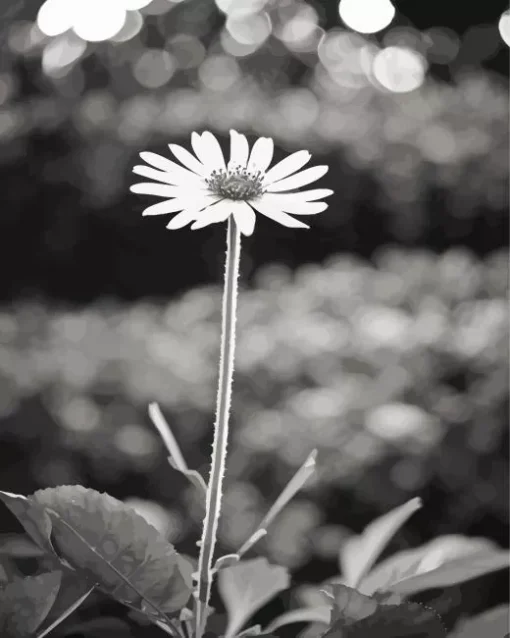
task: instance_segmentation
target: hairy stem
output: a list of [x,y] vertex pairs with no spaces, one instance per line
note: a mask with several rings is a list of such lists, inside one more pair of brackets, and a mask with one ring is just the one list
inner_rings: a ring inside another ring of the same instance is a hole
[[212,564],[221,507],[222,489],[227,450],[229,418],[234,366],[236,309],[237,305],[237,283],[239,272],[240,250],[241,246],[239,230],[231,215],[228,219],[225,278],[222,313],[222,326],[218,393],[211,468],[206,498],[206,509],[200,546],[196,608],[196,638],[202,638],[212,582]]

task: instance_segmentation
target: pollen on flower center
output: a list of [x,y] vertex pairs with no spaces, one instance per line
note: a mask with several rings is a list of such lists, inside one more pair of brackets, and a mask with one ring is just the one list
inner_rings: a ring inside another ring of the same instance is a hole
[[260,171],[256,172],[250,172],[244,167],[239,166],[226,170],[216,170],[211,173],[209,177],[205,180],[210,191],[222,197],[234,200],[243,200],[247,201],[258,197],[264,193],[262,186],[263,175]]

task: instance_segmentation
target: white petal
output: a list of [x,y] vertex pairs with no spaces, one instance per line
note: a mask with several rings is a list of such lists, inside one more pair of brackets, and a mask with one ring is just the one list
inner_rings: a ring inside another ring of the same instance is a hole
[[296,228],[300,227],[305,228],[309,228],[309,226],[297,220],[280,210],[267,205],[262,197],[262,199],[250,201],[250,204],[259,212],[279,223],[287,227]]
[[266,138],[262,137],[257,140],[254,145],[251,152],[248,164],[248,170],[252,172],[259,171],[264,172],[272,161],[274,149],[274,144],[272,138]]
[[149,164],[162,171],[182,176],[183,179],[194,180],[200,180],[200,177],[194,173],[182,167],[161,155],[150,152],[141,152],[140,157]]
[[305,185],[317,180],[327,172],[328,166],[323,165],[321,166],[316,166],[305,170],[272,184],[267,187],[267,192],[278,192],[291,190]]
[[283,159],[268,171],[265,176],[263,184],[266,186],[276,181],[284,178],[294,173],[305,165],[310,160],[311,155],[308,151],[302,150],[303,151],[298,151]]
[[167,224],[166,228],[171,230],[181,228],[185,226],[190,222],[195,220],[198,214],[196,210],[184,210],[179,213]]
[[[309,202],[321,199],[328,196],[333,195],[334,191],[330,189],[312,189],[314,190],[303,191],[299,191],[292,194],[293,197],[299,198],[300,201],[304,201]],[[278,195],[283,198],[290,196],[287,194]]]
[[169,198],[178,196],[183,194],[183,190],[174,186],[162,184],[148,183],[140,183],[130,186],[130,191],[134,193],[152,195]]
[[232,200],[221,200],[220,202],[216,203],[201,211],[197,217],[197,221],[191,226],[192,230],[204,227],[213,223],[225,221],[230,215],[232,211]]
[[174,185],[178,185],[182,188],[182,184],[188,184],[188,181],[184,182],[180,175],[177,175],[172,172],[166,172],[160,171],[145,165],[138,165],[133,168],[134,173],[153,180]]
[[155,204],[144,210],[143,214],[144,216],[166,214],[181,211],[185,209],[192,209],[198,211],[218,201],[218,197],[212,195],[198,196],[194,197],[190,195],[186,196],[181,193],[180,197]]
[[328,204],[324,202],[307,202],[300,200],[292,194],[284,195],[280,195],[264,194],[261,199],[264,203],[273,208],[281,210],[284,212],[299,215],[309,215],[321,213],[328,208]]
[[249,155],[249,146],[245,135],[240,134],[231,128],[230,133],[231,146],[230,144],[230,155],[229,168],[233,168],[235,166],[239,166],[246,167]]
[[249,204],[244,201],[238,201],[236,202],[231,202],[233,205],[232,209],[235,221],[241,233],[248,237],[253,234],[256,217],[255,213]]
[[207,165],[207,155],[205,151],[205,146],[200,135],[196,132],[192,132],[191,141],[192,147],[197,157],[203,165]]
[[219,143],[213,134],[206,130],[202,135],[201,140],[201,145],[203,157],[200,158],[206,167],[211,170],[225,170],[226,168],[224,157]]
[[187,168],[194,173],[200,176],[206,175],[208,172],[207,168],[190,153],[184,148],[179,145],[173,144],[169,144],[169,148],[176,158]]

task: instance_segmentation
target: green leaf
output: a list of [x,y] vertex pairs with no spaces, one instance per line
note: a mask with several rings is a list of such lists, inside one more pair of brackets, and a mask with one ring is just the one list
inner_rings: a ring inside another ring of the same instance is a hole
[[508,630],[510,623],[510,607],[507,605],[502,605],[485,612],[462,623],[454,632],[449,638],[502,638]]
[[228,614],[228,623],[224,638],[233,638],[253,614],[281,591],[289,587],[290,579],[288,572],[284,567],[271,565],[265,558],[258,558],[248,561],[244,561],[223,569],[218,573],[218,586]]
[[283,626],[295,623],[322,623],[328,625],[331,621],[331,607],[327,605],[324,605],[319,607],[301,608],[287,612],[281,615],[274,620],[266,627],[265,631],[270,632],[274,631]]
[[389,558],[376,567],[361,583],[360,591],[369,594],[378,589],[388,590],[405,595],[410,595],[428,589],[446,587],[460,583],[509,566],[510,562],[510,552],[501,549],[494,543],[484,538],[470,538],[458,535],[447,535],[438,538],[418,548],[401,552]]
[[136,609],[159,621],[166,620],[165,614],[177,612],[187,603],[192,589],[191,568],[188,562],[180,558],[174,548],[142,517],[121,502],[109,496],[81,486],[61,486],[38,491],[28,498],[0,493],[0,497],[19,519],[33,539],[46,549],[51,548],[65,566],[69,565],[79,576],[127,606]]
[[322,638],[446,638],[446,631],[439,617],[435,611],[419,604],[406,602],[397,604],[380,603],[374,599],[344,585],[332,585],[334,604],[332,615],[333,623],[329,630],[324,634]]
[[361,535],[355,536],[347,540],[342,547],[339,554],[341,572],[345,582],[352,587],[357,587],[363,578],[370,570],[390,540],[414,512],[421,508],[423,502],[418,498],[414,498],[403,505],[376,519],[365,528]]
[[44,551],[24,534],[0,534],[0,555],[7,555],[16,558],[32,558],[44,555]]
[[0,633],[3,638],[20,638],[32,635],[47,616],[54,602],[60,587],[60,572],[47,572],[37,576],[21,578],[16,577],[0,591]]

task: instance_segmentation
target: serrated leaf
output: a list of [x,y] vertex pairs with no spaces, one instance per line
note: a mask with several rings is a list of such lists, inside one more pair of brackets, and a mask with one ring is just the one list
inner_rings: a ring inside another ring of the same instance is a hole
[[48,572],[35,576],[22,578],[16,577],[0,591],[0,633],[3,638],[21,638],[32,635],[47,616],[54,602],[60,587],[60,572]]
[[289,587],[290,579],[287,569],[280,566],[270,565],[265,558],[258,558],[248,561],[244,561],[221,570],[218,575],[218,588],[228,613],[228,623],[224,638],[230,638],[236,634],[254,613],[281,591]]
[[295,623],[322,623],[328,625],[331,621],[331,607],[327,605],[323,605],[319,607],[301,608],[284,613],[271,622],[265,629],[266,632],[271,632],[276,630],[283,626]]
[[508,630],[510,625],[510,607],[507,605],[502,605],[478,615],[462,623],[453,633],[449,638],[502,638]]
[[446,638],[446,631],[439,617],[435,611],[417,603],[385,604],[378,602],[374,599],[344,585],[334,585],[333,590],[334,598],[333,623],[329,630],[324,634],[322,638]]
[[369,524],[361,534],[348,539],[341,548],[339,554],[340,567],[345,583],[352,587],[357,587],[363,578],[373,566],[390,540],[414,512],[421,508],[423,502],[418,498],[414,498],[403,505],[378,518]]
[[388,590],[405,595],[410,595],[427,589],[451,586],[509,566],[510,562],[510,552],[500,549],[495,543],[483,538],[470,538],[458,535],[445,535],[413,550],[406,550],[388,558],[375,568],[362,582],[359,590],[369,594],[378,589]]
[[[27,520],[37,530],[33,540],[42,539],[45,545],[51,547],[62,562],[76,570],[80,576],[120,602],[143,612],[154,619],[164,620],[164,614],[177,612],[186,604],[192,590],[191,575],[187,562],[180,558],[174,548],[145,519],[113,497],[79,486],[62,486],[38,491],[21,502],[22,497],[12,499],[3,499],[24,526]],[[38,523],[42,524],[42,530],[37,527]]]

